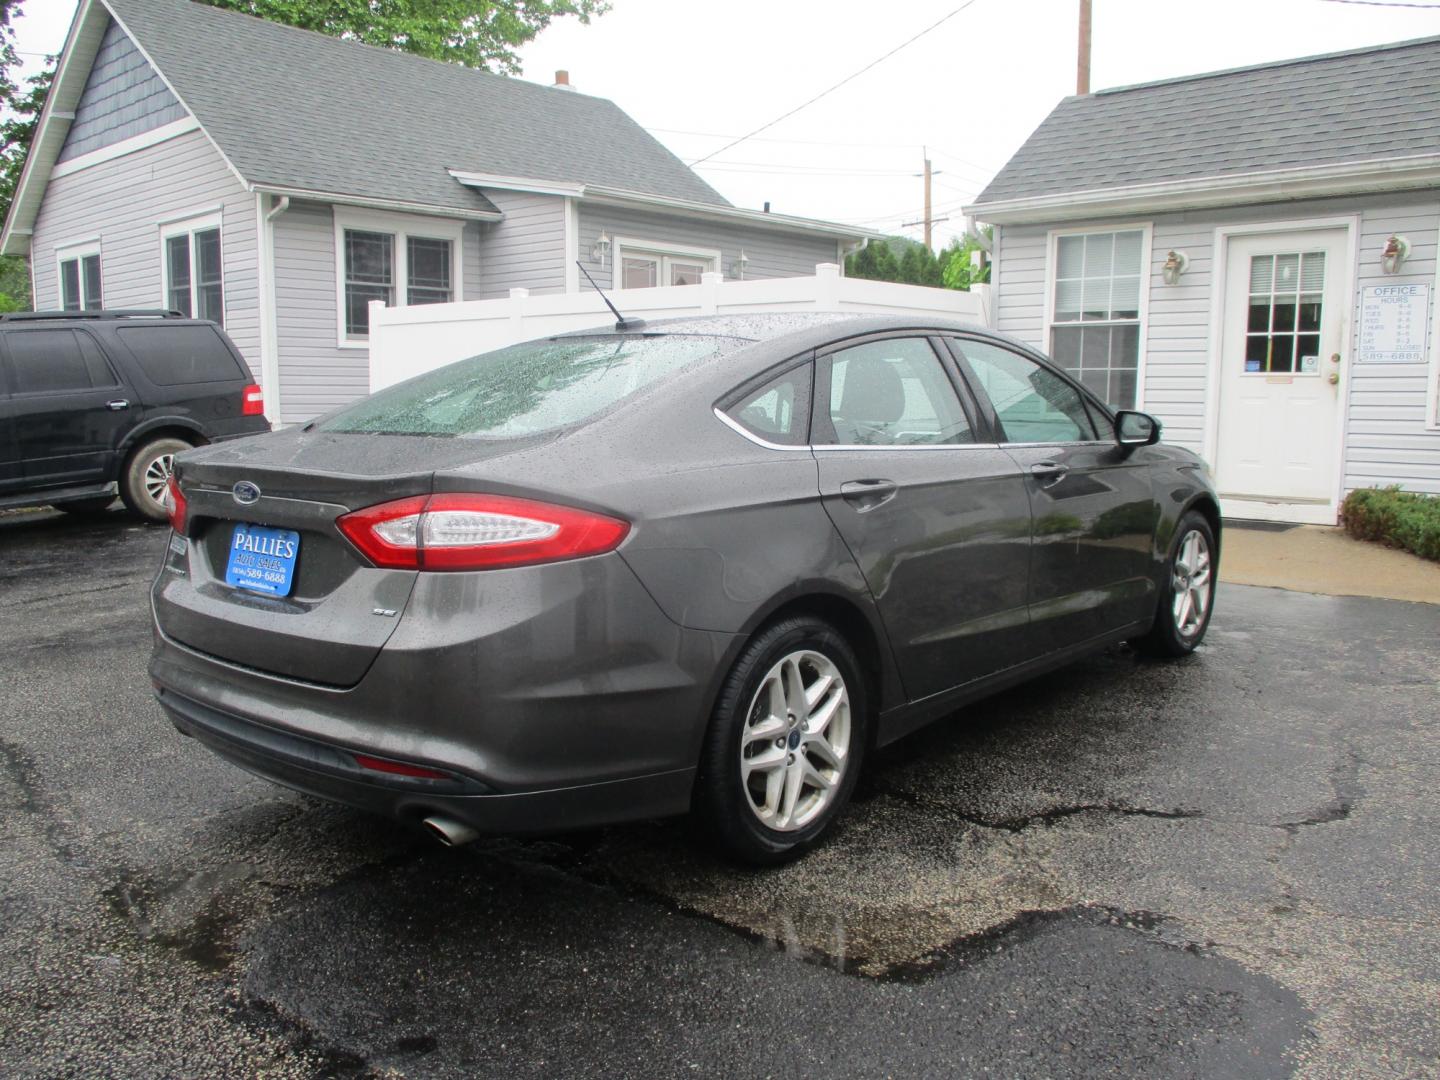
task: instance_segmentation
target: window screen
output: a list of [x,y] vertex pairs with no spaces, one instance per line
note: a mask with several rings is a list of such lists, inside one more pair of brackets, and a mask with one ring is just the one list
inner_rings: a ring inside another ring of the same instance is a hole
[[974,340],[956,340],[954,344],[967,361],[982,391],[990,400],[1003,429],[1004,441],[1011,443],[1037,443],[1091,441],[1097,436],[1080,393],[1062,378],[1031,359],[995,345]]
[[98,349],[88,336],[68,329],[11,331],[5,335],[5,344],[9,354],[14,392],[18,394],[80,391],[114,384],[114,380]]
[[927,339],[905,338],[888,341],[873,342],[837,352],[830,359],[829,416],[837,444],[879,446],[971,443],[975,439],[954,389]]
[[412,236],[407,238],[407,303],[413,305],[450,302],[452,298],[451,277],[451,242],[447,240]]
[[166,386],[239,380],[245,376],[219,335],[209,326],[159,325],[138,325],[117,330],[125,345],[135,357],[146,377],[157,385]]
[[804,445],[808,438],[812,365],[806,363],[781,375],[745,396],[724,411],[743,427],[765,441],[782,445]]

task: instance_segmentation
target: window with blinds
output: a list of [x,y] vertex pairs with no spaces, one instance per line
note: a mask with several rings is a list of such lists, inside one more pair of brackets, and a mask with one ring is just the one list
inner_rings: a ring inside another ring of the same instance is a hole
[[1057,240],[1050,350],[1053,359],[1113,408],[1134,408],[1138,376],[1143,245],[1142,230],[1122,231],[1058,236]]
[[1319,335],[1322,313],[1326,254],[1322,252],[1259,255],[1251,257],[1248,316],[1244,360],[1246,373],[1319,373]]

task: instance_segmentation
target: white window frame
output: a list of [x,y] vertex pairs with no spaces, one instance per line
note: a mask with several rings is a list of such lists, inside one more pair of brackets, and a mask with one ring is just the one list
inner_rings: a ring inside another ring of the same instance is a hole
[[221,304],[222,322],[227,325],[229,320],[226,292],[225,247],[222,210],[214,211],[163,222],[159,226],[160,286],[160,308],[169,310],[170,285],[169,276],[168,241],[176,236],[188,235],[191,274],[190,287],[191,317],[200,319],[198,299],[198,262],[195,249],[194,233],[219,229],[221,241]]
[[336,336],[339,349],[369,349],[369,337],[348,337],[345,323],[345,261],[344,236],[347,229],[388,234],[393,237],[393,273],[397,308],[408,306],[408,241],[410,237],[445,240],[451,242],[451,264],[452,302],[463,301],[463,250],[464,222],[454,219],[374,211],[367,211],[335,206],[333,211],[336,305]]
[[[1150,284],[1154,274],[1152,263],[1152,244],[1153,222],[1096,223],[1050,230],[1047,237],[1041,352],[1052,357],[1052,326],[1114,325],[1112,323],[1056,322],[1053,318],[1058,265],[1058,245],[1060,237],[1138,231],[1142,232],[1140,290],[1139,297],[1136,390],[1133,410],[1144,411],[1148,341]],[[1072,375],[1073,381],[1080,382],[1078,375]]]
[[664,287],[668,277],[667,270],[671,261],[709,262],[709,268],[706,272],[720,272],[723,254],[719,249],[691,247],[635,238],[618,237],[613,241],[612,284],[614,290],[623,290],[623,259],[627,256],[643,255],[660,258],[659,287]]
[[82,241],[74,241],[56,247],[55,252],[57,277],[56,282],[56,299],[55,310],[63,310],[64,303],[63,282],[63,264],[70,261],[81,261],[79,281],[81,292],[82,310],[89,308],[85,302],[84,287],[83,259],[92,256],[99,257],[101,273],[101,305],[104,301],[104,260],[100,238],[93,238]]

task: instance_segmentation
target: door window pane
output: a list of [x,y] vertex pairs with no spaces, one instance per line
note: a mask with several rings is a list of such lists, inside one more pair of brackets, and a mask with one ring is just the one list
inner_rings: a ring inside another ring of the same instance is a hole
[[921,338],[906,338],[865,344],[835,353],[831,358],[829,414],[837,445],[888,446],[973,443],[973,435],[955,390],[928,341]]
[[6,335],[5,342],[10,356],[14,390],[17,394],[34,393],[50,393],[92,389],[96,385],[91,366],[77,343],[75,332],[70,330],[49,329],[42,330],[12,331]]
[[1319,330],[1322,316],[1325,267],[1325,252],[1306,252],[1252,256],[1244,358],[1245,372],[1249,374],[1280,373],[1318,374]]
[[191,267],[189,233],[167,237],[166,247],[168,292],[167,297],[167,307],[188,317],[193,315],[191,292]]
[[368,336],[368,303],[373,300],[379,300],[390,306],[395,303],[394,274],[394,237],[390,234],[348,229],[344,233],[346,322],[346,337],[361,338]]
[[954,343],[967,361],[981,389],[989,399],[1003,428],[1004,441],[1012,443],[1045,443],[1095,440],[1097,436],[1079,392],[1062,378],[1029,358],[985,342],[962,340]]
[[413,305],[449,302],[452,298],[451,279],[451,244],[449,240],[418,237],[408,237],[407,242],[407,303]]
[[224,326],[223,281],[220,229],[214,228],[193,234],[196,266],[197,270],[195,288],[197,317],[210,320]]

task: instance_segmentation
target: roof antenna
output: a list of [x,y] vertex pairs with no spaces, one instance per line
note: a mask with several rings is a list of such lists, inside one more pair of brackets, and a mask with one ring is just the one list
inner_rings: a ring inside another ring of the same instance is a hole
[[576,259],[576,264],[589,282],[615,316],[617,320],[615,327],[616,331],[638,330],[645,326],[645,320],[638,318],[626,319],[603,291],[597,285],[588,271],[580,261]]

